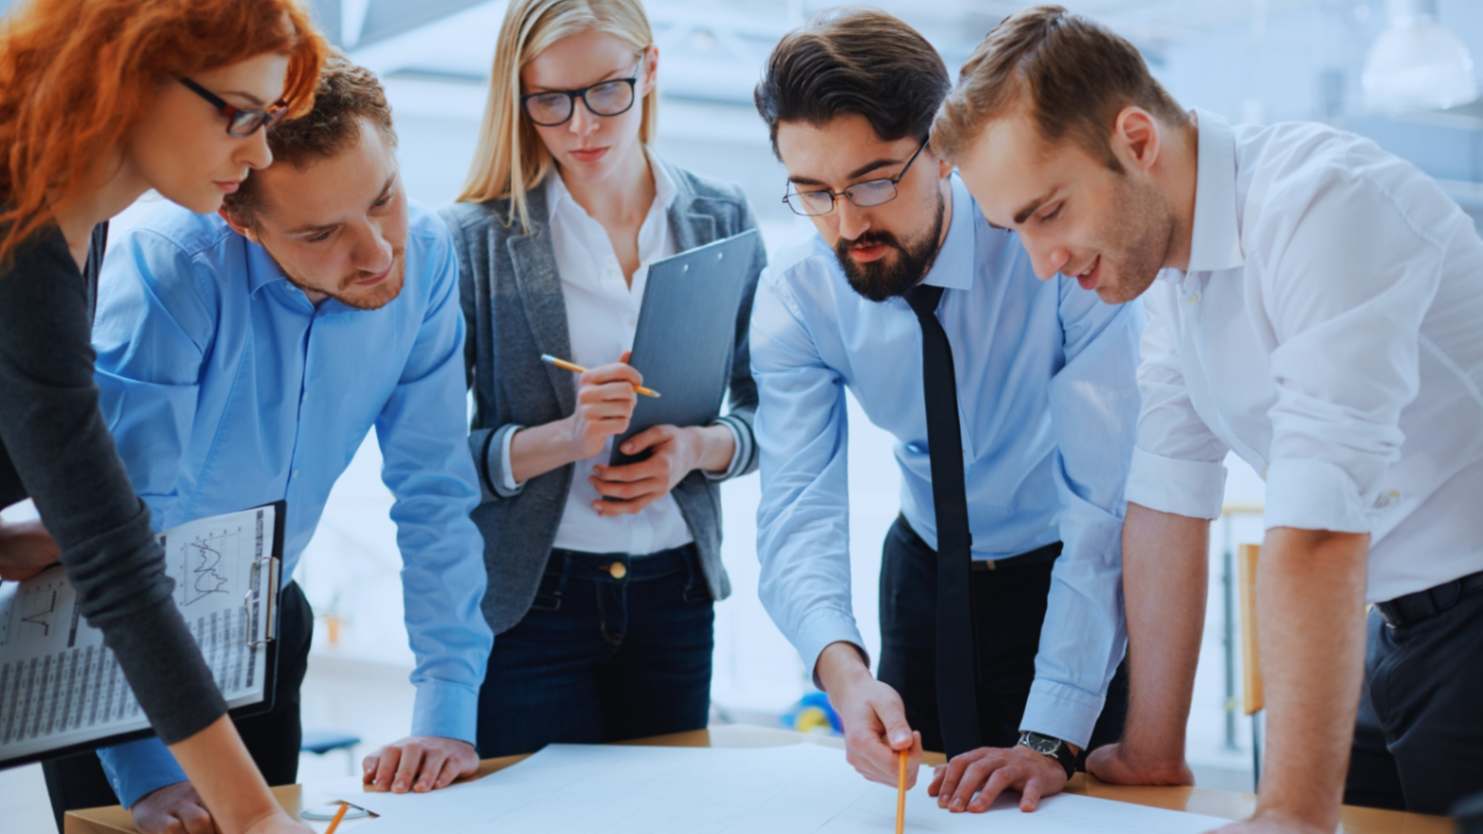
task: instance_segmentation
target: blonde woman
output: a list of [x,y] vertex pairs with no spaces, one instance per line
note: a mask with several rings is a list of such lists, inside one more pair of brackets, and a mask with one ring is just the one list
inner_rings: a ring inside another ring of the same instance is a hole
[[[641,463],[606,466],[613,438],[628,427],[641,374],[622,362],[632,342],[650,262],[754,227],[751,211],[737,188],[699,178],[654,156],[659,56],[646,15],[638,0],[524,0],[510,3],[498,40],[479,145],[463,195],[445,214],[459,247],[463,307],[468,327],[466,358],[477,405],[470,441],[486,494],[474,517],[485,537],[490,586],[483,608],[497,636],[480,698],[478,749],[483,757],[530,751],[550,742],[601,742],[699,728],[707,722],[715,602],[730,593],[720,557],[719,481],[749,473],[756,464],[751,422],[758,398],[749,369],[747,334],[753,289],[766,259],[759,245],[737,322],[729,383],[730,411],[711,426],[656,426],[625,442],[624,452],[649,454]],[[592,369],[578,378],[541,364],[541,353],[567,357]]]

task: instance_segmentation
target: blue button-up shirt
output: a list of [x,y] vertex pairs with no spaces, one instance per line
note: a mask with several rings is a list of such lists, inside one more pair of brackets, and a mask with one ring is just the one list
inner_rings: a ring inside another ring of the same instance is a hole
[[[287,279],[265,249],[233,233],[220,218],[163,205],[114,246],[104,264],[94,337],[101,406],[135,488],[149,506],[156,529],[281,499],[287,502],[283,577],[287,583],[316,527],[333,486],[373,425],[384,457],[383,478],[396,499],[391,512],[402,557],[406,624],[415,658],[413,734],[474,741],[477,694],[493,638],[479,608],[486,583],[481,536],[468,516],[480,497],[466,442],[466,400],[456,260],[448,233],[436,216],[411,207],[403,289],[395,300],[374,311],[353,309],[332,298],[315,305]],[[151,739],[99,751],[110,781],[124,805],[185,777],[162,742]]]
[[[924,283],[946,288],[937,312],[953,351],[974,559],[1003,560],[1060,540],[1065,548],[1055,564],[1030,697],[1021,727],[1086,746],[1126,643],[1120,601],[1122,500],[1138,415],[1136,372],[1141,317],[1136,306],[1105,306],[1066,276],[1039,282],[1016,236],[990,227],[955,175],[949,231]],[[868,419],[894,435],[902,479],[901,510],[910,526],[933,548],[937,547],[923,387],[920,324],[903,298],[871,303],[851,289],[831,248],[817,237],[764,273],[757,295],[751,334],[753,368],[761,397],[754,428],[760,452],[762,496],[758,513],[761,598],[811,671],[824,647],[839,640],[863,646],[851,609],[846,460],[846,388],[853,392]]]

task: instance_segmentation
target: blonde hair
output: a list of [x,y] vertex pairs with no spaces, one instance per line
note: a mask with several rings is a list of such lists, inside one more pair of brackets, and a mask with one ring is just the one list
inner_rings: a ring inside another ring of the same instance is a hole
[[[527,193],[548,177],[555,163],[522,109],[520,71],[534,56],[564,38],[589,30],[610,34],[632,45],[636,51],[646,51],[654,44],[652,28],[639,0],[516,0],[509,4],[500,31],[492,66],[490,86],[475,155],[458,202],[482,202],[508,198],[512,207],[506,225],[518,220],[524,230],[530,227]],[[647,146],[655,136],[657,125],[657,93],[652,87],[643,92],[640,141]]]

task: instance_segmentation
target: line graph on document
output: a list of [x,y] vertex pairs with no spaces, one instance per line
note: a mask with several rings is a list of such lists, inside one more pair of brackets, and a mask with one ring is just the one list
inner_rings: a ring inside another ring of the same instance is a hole
[[180,584],[182,591],[182,607],[188,607],[214,595],[225,594],[230,583],[224,564],[224,552],[236,539],[236,533],[226,531],[203,536],[197,536],[184,547],[184,569]]
[[0,646],[5,646],[13,635],[22,638],[50,638],[54,630],[62,625],[60,618],[64,615],[60,585],[66,582],[59,570],[51,580],[33,581],[24,585],[12,586],[5,598],[0,598]]

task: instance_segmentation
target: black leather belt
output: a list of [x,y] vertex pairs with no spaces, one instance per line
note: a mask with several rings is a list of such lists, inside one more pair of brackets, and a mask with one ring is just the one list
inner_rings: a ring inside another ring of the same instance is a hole
[[1389,626],[1398,628],[1416,624],[1454,607],[1466,597],[1483,591],[1483,572],[1478,572],[1388,601],[1374,605]]
[[973,572],[997,571],[1048,564],[1058,558],[1062,550],[1062,542],[1057,541],[1045,546],[1018,555],[992,560],[975,559],[972,563]]

